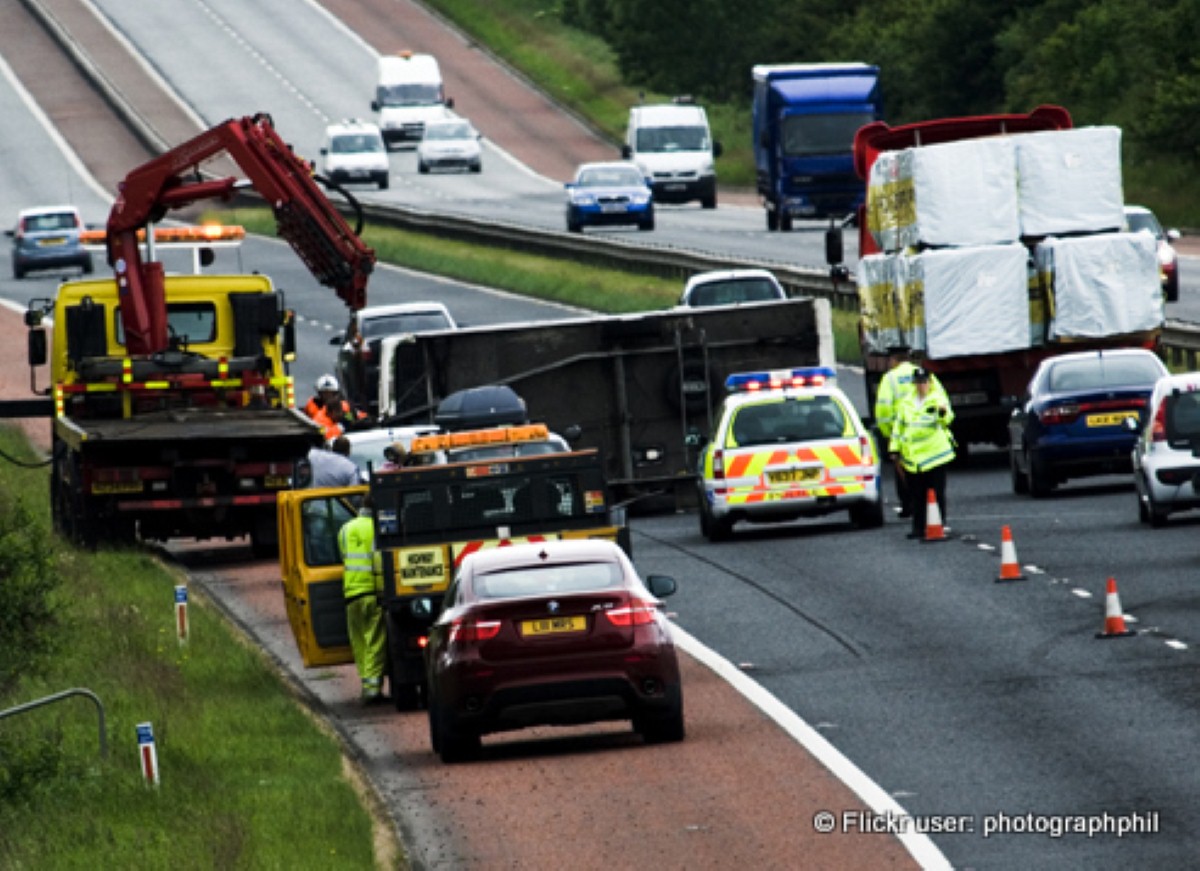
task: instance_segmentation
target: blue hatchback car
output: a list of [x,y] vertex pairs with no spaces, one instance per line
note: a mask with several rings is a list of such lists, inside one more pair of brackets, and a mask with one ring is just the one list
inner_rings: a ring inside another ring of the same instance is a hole
[[64,205],[26,209],[19,212],[15,228],[6,232],[13,239],[12,256],[13,277],[20,280],[29,271],[77,266],[86,274],[93,273],[93,256],[81,243],[80,232],[86,228],[75,206]]
[[1041,362],[1029,385],[1021,405],[1014,410],[1009,422],[1011,476],[1014,493],[1044,497],[1058,485],[1074,478],[1113,473],[1128,473],[1131,469],[1131,453],[1137,436],[1125,422],[1131,418],[1143,422],[1150,396],[1158,380],[1169,371],[1157,355],[1145,349],[1118,349],[1070,353],[1049,358]]
[[653,231],[655,223],[652,190],[636,165],[631,162],[586,163],[578,168],[574,180],[565,185],[567,194],[566,213],[567,230],[580,233],[585,226],[636,225],[642,231]]

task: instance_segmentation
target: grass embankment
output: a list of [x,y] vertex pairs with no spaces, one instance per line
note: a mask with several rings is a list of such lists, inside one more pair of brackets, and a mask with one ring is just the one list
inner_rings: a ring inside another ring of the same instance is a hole
[[[364,869],[376,866],[373,825],[351,782],[337,741],[304,712],[260,653],[238,641],[212,606],[191,593],[189,644],[181,647],[175,633],[174,587],[180,581],[147,553],[125,550],[90,553],[75,550],[50,532],[46,467],[22,468],[0,459],[0,660],[0,711],[74,688],[88,688],[102,700],[107,722],[108,758],[100,758],[97,708],[79,696],[0,720],[0,866],[7,869],[196,868]],[[161,775],[159,787],[148,787],[141,774],[136,726],[152,723]],[[0,426],[0,449],[6,457],[35,459],[20,432]],[[379,863],[394,866],[401,860],[390,853]]]

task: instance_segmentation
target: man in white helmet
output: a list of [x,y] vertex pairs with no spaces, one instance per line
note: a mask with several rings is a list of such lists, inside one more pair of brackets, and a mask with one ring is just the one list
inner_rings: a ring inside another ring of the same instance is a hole
[[350,426],[367,418],[366,414],[355,410],[348,401],[341,396],[339,383],[333,374],[324,374],[318,378],[315,385],[316,393],[305,405],[305,412],[324,429],[327,441],[331,441],[345,431]]

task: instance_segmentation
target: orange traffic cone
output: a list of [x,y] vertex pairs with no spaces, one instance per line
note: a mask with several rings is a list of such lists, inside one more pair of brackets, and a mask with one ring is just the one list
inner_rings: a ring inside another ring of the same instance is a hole
[[995,581],[999,582],[1026,579],[1020,569],[1010,527],[1006,524],[1002,529],[1001,558],[1001,565],[999,574]]
[[1105,608],[1105,621],[1103,631],[1096,634],[1097,638],[1123,637],[1135,635],[1134,631],[1127,629],[1119,599],[1115,579],[1109,577],[1107,588]]
[[946,540],[945,533],[935,492],[931,487],[927,492],[926,530],[924,541],[928,542]]

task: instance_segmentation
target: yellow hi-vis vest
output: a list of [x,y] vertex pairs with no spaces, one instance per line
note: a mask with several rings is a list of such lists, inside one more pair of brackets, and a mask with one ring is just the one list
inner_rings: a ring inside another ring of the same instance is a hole
[[[904,468],[911,472],[924,472],[950,462],[955,458],[954,443],[949,428],[954,418],[954,413],[949,403],[932,392],[922,400],[915,390],[902,401],[889,444],[889,452],[900,454]],[[938,412],[944,409],[944,415]]]
[[[895,366],[883,375],[879,383],[874,408],[875,423],[883,439],[890,440],[892,431],[901,403],[909,396],[915,393],[911,375],[917,367],[913,362],[905,361]],[[930,398],[938,398],[944,400],[949,406],[949,397],[937,376],[930,374]]]
[[344,567],[343,587],[344,597],[348,600],[375,593],[379,586],[377,582],[377,567],[380,561],[374,549],[374,524],[370,513],[361,515],[345,523],[339,533],[339,545]]

